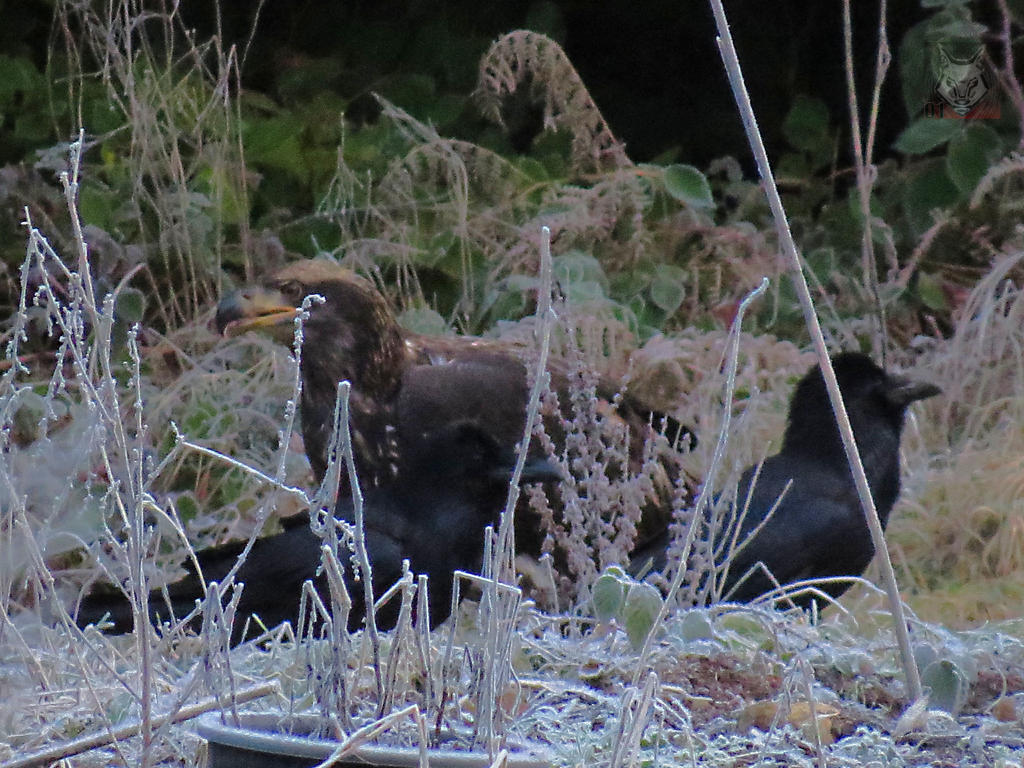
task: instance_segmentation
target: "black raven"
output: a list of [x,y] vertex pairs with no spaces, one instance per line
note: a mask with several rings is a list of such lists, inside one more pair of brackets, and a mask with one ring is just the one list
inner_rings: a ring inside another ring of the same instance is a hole
[[[780,452],[744,472],[738,485],[736,506],[743,515],[735,541],[740,544],[763,522],[781,495],[781,500],[766,523],[731,559],[721,594],[727,599],[746,603],[775,588],[759,564],[764,564],[781,586],[805,579],[860,576],[872,560],[874,550],[819,366],[815,366],[798,384],[789,405],[788,422]],[[939,394],[940,388],[887,373],[862,353],[841,353],[831,359],[881,522],[885,526],[900,489],[899,446],[906,410],[912,402]],[[660,571],[666,563],[667,536],[657,544],[634,553],[631,559],[637,571],[648,566]],[[821,586],[821,590],[836,598],[851,585],[840,581]],[[800,596],[795,602],[808,607],[812,598]]]
[[[369,282],[335,263],[323,260],[304,260],[288,264],[267,279],[266,285],[247,288],[226,296],[217,307],[216,325],[219,332],[231,336],[258,329],[287,344],[292,342],[293,321],[305,296],[318,293],[325,301],[311,306],[305,323],[301,365],[302,385],[301,414],[304,446],[317,482],[323,478],[338,381],[351,381],[351,423],[358,475],[366,488],[386,481],[394,466],[400,464],[405,434],[417,435],[465,418],[476,421],[503,446],[513,446],[523,435],[528,394],[527,371],[521,359],[525,350],[510,341],[463,336],[423,335],[402,329],[385,297]],[[622,419],[628,427],[630,462],[635,471],[643,464],[645,439],[652,435],[652,413],[627,395],[617,397],[616,387],[602,379],[597,384],[598,409],[604,419]],[[551,357],[547,368],[563,405],[569,404],[573,370],[566,360]],[[667,527],[669,520],[667,505],[652,503],[645,508],[640,539],[646,540]],[[534,519],[521,516],[518,542],[540,541]],[[556,444],[563,442],[562,427],[557,418],[544,421]],[[667,477],[675,477],[677,467],[665,464]],[[671,429],[685,436],[688,430],[674,424]]]
[[[479,569],[483,548],[483,528],[497,521],[514,468],[515,456],[474,423],[462,420],[432,432],[413,444],[395,478],[367,491],[364,502],[365,538],[373,572],[374,594],[379,596],[401,577],[403,558],[408,559],[413,572],[427,574],[431,626],[444,621],[450,612],[453,571]],[[284,532],[257,540],[235,579],[244,584],[232,641],[239,642],[246,617],[256,613],[267,627],[298,618],[301,584],[311,578],[327,604],[326,579],[320,569],[322,539],[307,526],[294,526]],[[115,634],[132,630],[132,614],[125,594],[110,590],[84,596],[75,620],[82,627],[107,617]],[[161,590],[153,590],[149,597],[151,621],[186,616],[205,591],[191,564],[189,575],[165,588],[170,598],[169,608]],[[224,579],[244,547],[244,542],[233,542],[199,552],[197,558],[206,582]],[[545,460],[533,459],[526,461],[522,482],[541,482],[561,479],[560,470]],[[354,630],[364,618],[363,589],[346,569],[346,584],[353,603],[349,627]],[[334,516],[350,522],[354,519],[351,497],[339,499]],[[397,618],[397,607],[393,603],[378,615],[379,627],[390,628]]]

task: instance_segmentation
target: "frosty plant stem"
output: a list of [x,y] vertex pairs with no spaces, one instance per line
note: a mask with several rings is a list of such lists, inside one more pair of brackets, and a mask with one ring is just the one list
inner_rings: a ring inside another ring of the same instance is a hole
[[710,490],[714,484],[714,479],[723,460],[729,435],[732,411],[730,405],[733,400],[743,317],[751,303],[765,292],[770,284],[765,276],[759,286],[748,294],[739,305],[729,334],[724,369],[726,373],[723,419],[715,449],[703,486],[694,507],[694,512],[687,526],[684,540],[678,556],[678,563],[672,580],[659,612],[648,631],[639,655],[631,685],[635,690],[639,685],[641,676],[648,668],[645,663],[658,628],[663,623],[687,573],[686,567],[696,535],[697,523],[701,519],[702,511],[711,503]]
[[[519,485],[527,457],[534,424],[538,415],[541,394],[548,384],[547,361],[555,315],[551,299],[553,269],[550,248],[550,230],[546,226],[541,228],[540,247],[540,270],[537,303],[537,340],[539,350],[534,379],[527,404],[524,430],[504,509],[501,515],[498,534],[487,573],[490,577],[482,604],[485,609],[483,624],[485,628],[486,664],[480,684],[481,697],[478,708],[477,737],[486,743],[488,750],[493,750],[499,728],[497,720],[505,715],[496,703],[511,670],[508,660],[511,647],[511,616],[506,615],[507,601],[501,601],[501,582],[503,578],[514,583],[514,514],[519,495]],[[516,591],[512,599],[519,597]],[[488,559],[485,549],[485,564]]]
[[856,444],[808,286],[802,272],[801,259],[789,228],[786,216],[743,78],[741,69],[721,0],[710,0],[718,32],[717,41],[746,133],[756,161],[776,226],[777,233],[814,346],[862,506],[881,567],[883,582],[889,599],[906,678],[908,696],[912,703],[922,697],[921,681],[913,656],[903,607],[884,536]]

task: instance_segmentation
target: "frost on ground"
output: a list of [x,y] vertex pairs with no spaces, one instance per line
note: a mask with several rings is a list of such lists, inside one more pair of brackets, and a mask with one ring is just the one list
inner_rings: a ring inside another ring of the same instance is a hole
[[[654,765],[820,765],[821,757],[836,766],[1018,765],[1024,745],[1024,626],[1018,623],[959,632],[915,622],[916,653],[931,694],[928,703],[907,709],[893,639],[884,614],[864,609],[861,620],[834,614],[813,627],[806,619],[758,609],[680,611],[669,618],[644,670],[624,632],[614,626],[523,611],[515,634],[512,684],[498,696],[511,739],[547,743],[558,765],[611,764],[614,758]],[[4,760],[139,718],[138,698],[132,694],[139,665],[132,638],[104,638],[89,630],[82,641],[61,630],[29,623],[23,616],[2,644],[3,702],[0,714]],[[239,707],[244,710],[320,711],[309,673],[309,651],[281,637],[261,649],[246,645],[231,652],[232,686],[226,686],[223,667],[218,673],[221,696],[267,680],[278,682],[281,692]],[[208,683],[198,639],[158,648],[153,677],[155,714],[179,705],[182,690],[199,699]],[[187,722],[158,731],[149,750],[150,764],[193,765],[201,759],[201,744]],[[410,652],[398,667],[392,709],[416,702],[427,715],[437,716],[422,692],[423,670]],[[135,737],[75,758],[75,765],[139,764],[143,740]],[[350,694],[356,725],[376,717],[375,683],[369,665],[353,676]],[[473,727],[475,710],[468,696],[444,704],[445,725]],[[409,717],[384,734],[383,741],[417,744],[416,725]],[[474,644],[473,607],[459,616],[459,641]],[[446,631],[434,633],[430,653],[434,671],[443,660]],[[474,670],[459,663],[457,688],[470,685]],[[392,636],[384,635],[384,653],[390,652]]]
[[[387,732],[388,739],[418,744],[424,726],[496,726],[495,734],[547,742],[558,765],[959,765],[1019,765],[1024,743],[1024,625],[1020,619],[958,632],[931,621],[911,620],[917,662],[929,693],[927,701],[907,702],[889,620],[877,595],[860,588],[819,620],[757,608],[673,609],[647,656],[639,656],[623,627],[595,621],[585,598],[567,615],[541,614],[526,606],[497,635],[469,603],[455,624],[428,635],[410,624],[382,637],[376,650],[362,633],[346,638],[344,652],[320,638],[297,643],[289,630],[277,630],[262,643],[226,651],[216,625],[200,638],[145,633],[115,639],[75,628],[68,614],[84,584],[99,577],[121,583],[136,602],[169,577],[191,547],[257,533],[276,516],[297,510],[285,486],[309,486],[306,468],[288,429],[295,376],[294,361],[249,339],[215,347],[210,337],[181,346],[175,339],[149,340],[117,318],[118,295],[94,296],[83,240],[76,260],[65,262],[34,229],[23,276],[24,304],[9,333],[0,394],[0,565],[0,758],[5,761],[138,722],[145,737],[126,737],[71,758],[76,765],[194,765],[202,761],[202,747],[188,722],[164,725],[161,716],[215,696],[226,711],[262,683],[275,682],[277,691],[234,707],[322,714],[328,731],[349,730],[414,703],[423,720],[404,719]],[[892,545],[910,592],[922,593],[958,567],[963,584],[1006,581],[1022,573],[1017,475],[1005,456],[1020,447],[1024,384],[1019,355],[1024,297],[1003,279],[1022,259],[1016,254],[1005,257],[975,289],[954,338],[919,340],[898,362],[926,374],[947,391],[943,400],[922,404],[905,431],[904,501],[894,513]],[[748,399],[730,404],[746,439],[730,443],[730,462],[739,468],[772,451],[790,386],[810,363],[797,347],[765,337],[744,336],[737,384]],[[640,353],[634,379],[656,382],[656,395],[669,401],[682,389],[692,394],[679,420],[713,434],[721,413],[719,371],[724,334],[654,338]],[[53,332],[49,365],[28,368],[29,315]],[[216,460],[214,452],[240,459],[265,473],[262,479]],[[211,453],[190,452],[175,438],[172,424]],[[687,467],[701,477],[710,439]],[[1019,602],[990,600],[988,606],[1019,614]],[[495,659],[507,660],[512,674],[494,674]],[[72,211],[75,179],[66,177]]]

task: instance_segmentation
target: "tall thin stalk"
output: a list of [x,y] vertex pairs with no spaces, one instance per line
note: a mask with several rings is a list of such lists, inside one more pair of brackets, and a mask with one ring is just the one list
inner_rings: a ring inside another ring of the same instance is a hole
[[792,236],[764,144],[746,88],[737,54],[721,0],[710,0],[719,35],[717,41],[746,133],[761,175],[779,239],[817,356],[875,549],[880,562],[883,579],[895,625],[910,701],[922,698],[922,688],[919,674],[913,655],[902,602],[880,520],[878,516],[842,398],[810,292],[802,271],[800,256]]

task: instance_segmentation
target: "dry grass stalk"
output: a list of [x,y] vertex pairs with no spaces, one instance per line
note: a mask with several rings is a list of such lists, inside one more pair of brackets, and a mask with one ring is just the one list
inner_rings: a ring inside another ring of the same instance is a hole
[[526,101],[542,101],[544,128],[551,131],[564,130],[572,131],[574,169],[580,173],[600,172],[612,168],[633,165],[625,153],[624,145],[615,138],[578,74],[557,42],[542,34],[518,29],[499,38],[482,58],[476,95],[484,113],[501,125],[503,100],[524,89],[529,91]]
[[807,283],[801,271],[801,260],[787,222],[783,206],[745,85],[721,0],[711,0],[719,36],[718,42],[733,91],[766,191],[780,240],[815,349],[871,535],[880,562],[898,639],[910,700],[917,700],[923,695],[919,672],[914,660],[898,587],[886,545],[885,539],[838,385]]

